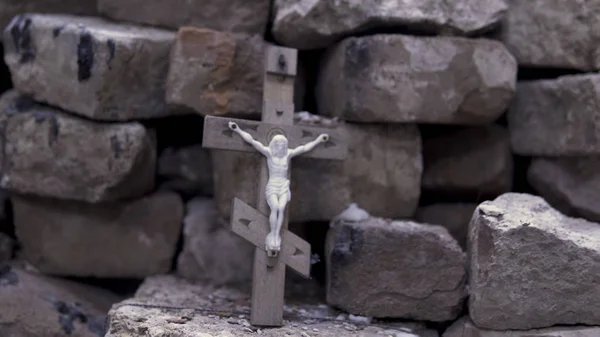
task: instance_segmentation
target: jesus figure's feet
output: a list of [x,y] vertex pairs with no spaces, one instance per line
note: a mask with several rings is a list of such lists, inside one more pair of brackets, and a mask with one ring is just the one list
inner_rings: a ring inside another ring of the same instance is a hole
[[280,251],[281,243],[281,237],[274,232],[270,232],[266,237],[265,244],[266,248],[267,256],[272,257],[276,257],[279,251]]

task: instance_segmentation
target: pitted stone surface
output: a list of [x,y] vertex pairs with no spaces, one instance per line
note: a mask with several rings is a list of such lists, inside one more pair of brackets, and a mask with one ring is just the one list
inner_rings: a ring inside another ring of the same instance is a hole
[[176,33],[155,28],[129,25],[112,22],[100,18],[62,15],[35,14],[25,14],[15,18],[4,32],[5,61],[10,69],[14,87],[23,93],[31,95],[37,100],[92,119],[114,121],[163,117],[180,112],[169,108],[165,101],[165,85],[169,64],[169,55]]

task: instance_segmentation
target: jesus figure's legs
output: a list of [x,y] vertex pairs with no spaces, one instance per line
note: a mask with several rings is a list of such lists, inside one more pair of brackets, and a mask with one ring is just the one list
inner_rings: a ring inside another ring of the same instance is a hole
[[265,242],[268,257],[275,257],[280,250],[281,242],[280,232],[285,215],[285,208],[289,198],[288,194],[285,193],[280,196],[273,194],[270,195],[267,200],[268,204],[271,209],[269,220],[270,224],[270,232],[267,236]]

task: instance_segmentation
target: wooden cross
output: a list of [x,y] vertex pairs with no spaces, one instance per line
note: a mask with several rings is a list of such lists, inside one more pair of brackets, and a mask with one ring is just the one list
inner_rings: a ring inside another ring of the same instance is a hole
[[[269,45],[266,49],[262,122],[248,120],[207,116],[204,123],[203,147],[217,149],[255,152],[255,149],[229,128],[229,122],[235,122],[241,130],[248,132],[253,138],[266,146],[275,135],[284,135],[288,140],[288,148],[295,148],[315,139],[322,132],[329,133],[329,140],[302,156],[314,158],[344,160],[347,155],[347,148],[337,130],[294,125],[294,107],[293,103],[294,79],[296,74],[297,50]],[[233,201],[230,229],[256,246],[254,256],[251,319],[251,324],[258,326],[283,326],[283,318],[285,270],[286,265],[305,277],[310,278],[311,248],[310,244],[288,230],[289,204],[285,210],[285,216],[281,231],[281,249],[276,257],[268,257],[265,248],[265,238],[269,230],[269,220],[267,216],[270,210],[266,200],[265,189],[268,178],[268,170],[266,158],[261,158],[261,166],[256,210],[236,197]],[[288,167],[288,180],[290,171]]]

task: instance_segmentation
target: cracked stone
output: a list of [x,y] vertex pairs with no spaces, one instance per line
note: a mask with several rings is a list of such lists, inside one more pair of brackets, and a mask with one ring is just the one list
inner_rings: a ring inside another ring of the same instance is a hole
[[600,222],[600,170],[600,158],[568,157],[570,158],[535,158],[529,167],[527,175],[529,183],[542,197],[558,210],[567,215],[584,218],[591,221]]
[[471,221],[468,247],[470,259],[469,286],[469,311],[471,319],[480,328],[499,330],[544,328],[556,325],[600,325],[600,290],[597,286],[600,282],[600,225],[583,219],[568,217],[554,209],[541,197],[525,194],[507,193],[491,201],[485,201],[478,206]]
[[181,113],[175,109],[171,109],[165,101],[165,84],[169,66],[169,55],[175,36],[175,32],[154,28],[121,24],[99,18],[65,15],[35,14],[25,14],[15,18],[4,32],[5,61],[10,70],[14,87],[21,92],[32,96],[37,100],[88,118],[109,121],[120,121],[162,117]]
[[600,118],[598,118],[600,109],[600,75],[594,74],[567,75],[554,79],[519,82],[515,100],[507,114],[507,119],[513,153],[524,156],[563,156],[596,155],[600,154]]
[[370,218],[359,222],[338,221],[332,224],[327,236],[325,254],[327,269],[327,303],[353,314],[365,316],[436,321],[446,321],[456,319],[461,311],[467,294],[465,286],[466,276],[466,255],[445,228],[441,226],[416,223],[411,221],[394,221],[377,218]]
[[443,333],[442,337],[595,337],[600,336],[600,327],[573,326],[565,327],[556,327],[518,331],[514,330],[508,331],[497,331],[478,328],[468,317],[463,317],[454,323]]
[[350,0],[333,2],[325,0],[275,0],[274,5],[274,20],[272,32],[278,42],[297,49],[312,49],[323,48],[344,37],[374,29],[404,28],[433,33],[450,33],[471,36],[483,33],[497,25],[503,17],[508,7],[505,0],[461,0],[443,1],[431,0],[409,1],[382,0],[366,2],[359,0]]
[[177,194],[160,192],[138,199],[110,203],[94,204],[17,196],[12,197],[14,208],[14,218],[17,237],[22,246],[23,257],[41,272],[53,275],[105,278],[142,278],[146,276],[170,271],[180,232],[183,215],[183,202]]
[[502,24],[502,28],[498,37],[515,57],[521,66],[526,67],[558,68],[591,71],[600,68],[600,56],[598,46],[600,39],[600,22],[597,18],[600,14],[600,0],[575,0],[571,1],[553,0],[508,0],[509,7]]
[[137,122],[117,123],[99,123],[73,116],[57,109],[36,103],[12,90],[3,94],[0,98],[0,131],[1,157],[0,183],[1,187],[12,192],[52,198],[84,201],[94,203],[138,197],[151,191],[154,187],[156,154],[156,144],[154,133]]
[[206,28],[222,31],[264,35],[269,17],[270,7],[270,0],[254,0],[250,1],[242,0],[173,0],[166,1],[161,0],[97,0],[99,13],[116,20],[133,22],[155,26],[161,26],[176,29],[187,26]]
[[347,38],[328,50],[325,55],[317,85],[316,94],[319,111],[324,115],[359,122],[380,122],[473,125],[489,124],[499,118],[512,101],[516,87],[517,62],[500,42],[486,39],[472,39],[456,37],[421,37],[393,34],[379,35]]

